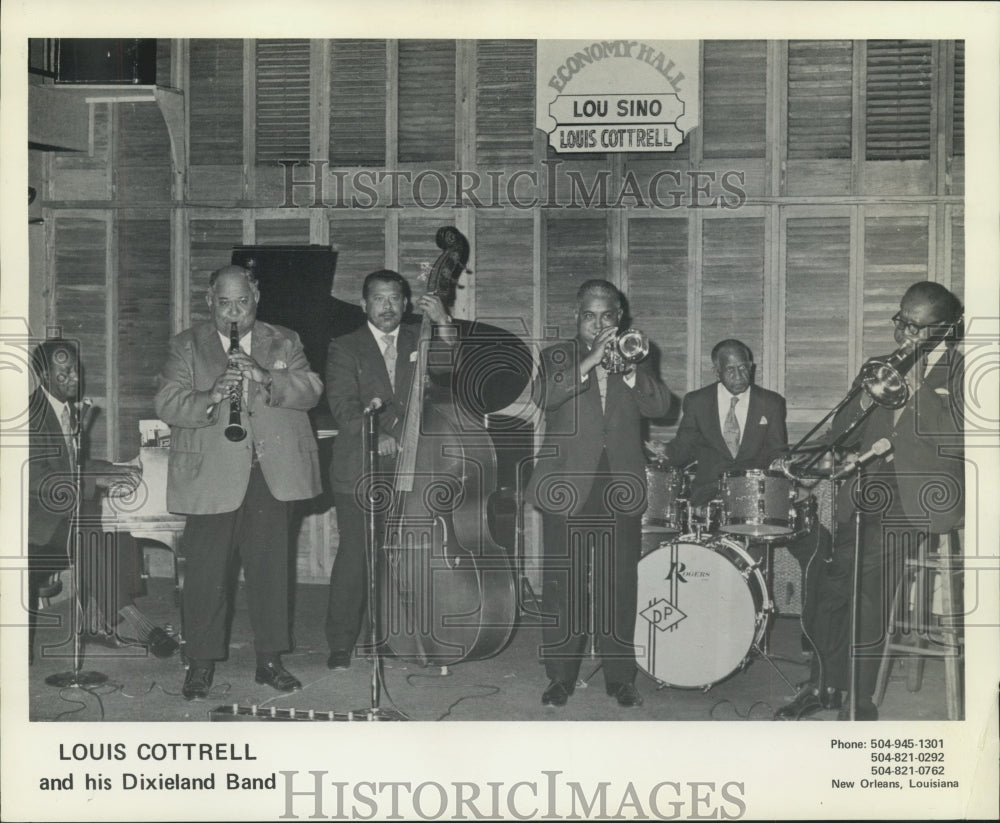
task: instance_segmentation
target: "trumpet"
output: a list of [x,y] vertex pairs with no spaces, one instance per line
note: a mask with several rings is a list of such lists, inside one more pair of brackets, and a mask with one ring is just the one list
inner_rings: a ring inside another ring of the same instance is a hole
[[601,364],[604,369],[610,373],[620,373],[625,371],[633,364],[643,360],[649,353],[649,340],[646,334],[630,327],[606,344]]
[[[229,421],[224,431],[225,437],[232,442],[240,442],[246,438],[247,432],[241,421],[242,393],[242,380],[239,384],[235,385],[230,393],[230,406]],[[238,324],[234,320],[231,324],[229,355],[240,350]]]

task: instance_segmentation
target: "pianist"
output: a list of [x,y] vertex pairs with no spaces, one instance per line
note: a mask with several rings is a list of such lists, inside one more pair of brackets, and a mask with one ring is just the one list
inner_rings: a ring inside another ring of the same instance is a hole
[[[75,470],[80,467],[81,503],[81,529],[94,528],[100,493],[134,490],[139,478],[136,468],[116,466],[106,461],[86,458],[86,420],[80,420],[81,374],[77,344],[72,340],[50,339],[39,344],[32,353],[32,366],[38,385],[29,399],[29,445],[31,458],[29,472],[29,662],[33,662],[39,598],[55,595],[61,587],[54,574],[68,567],[73,495],[66,495],[68,484],[75,483]],[[80,570],[78,594],[85,613],[83,643],[112,647],[144,645],[157,657],[169,657],[177,650],[177,642],[142,613],[133,601],[141,592],[139,552],[135,541],[127,534],[116,534],[113,540],[92,538],[85,533],[82,544],[88,553]]]

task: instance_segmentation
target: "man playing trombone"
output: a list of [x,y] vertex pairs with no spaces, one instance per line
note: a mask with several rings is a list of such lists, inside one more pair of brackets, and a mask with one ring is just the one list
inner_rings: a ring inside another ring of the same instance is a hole
[[[788,705],[777,711],[777,719],[796,719],[840,704],[840,693],[851,687],[852,620],[855,542],[860,553],[860,595],[856,616],[857,622],[855,719],[878,720],[878,712],[872,700],[887,623],[887,606],[902,574],[906,557],[914,555],[919,545],[960,525],[964,511],[964,465],[962,455],[962,356],[955,350],[962,314],[961,302],[942,285],[924,280],[909,286],[892,321],[897,353],[867,363],[855,381],[854,397],[835,415],[827,441],[862,454],[837,474],[858,473],[858,479],[845,483],[837,499],[833,557],[816,565],[816,576],[807,585],[807,598],[816,598],[804,616],[804,626],[817,651],[810,684]],[[838,719],[850,718],[845,708]]]

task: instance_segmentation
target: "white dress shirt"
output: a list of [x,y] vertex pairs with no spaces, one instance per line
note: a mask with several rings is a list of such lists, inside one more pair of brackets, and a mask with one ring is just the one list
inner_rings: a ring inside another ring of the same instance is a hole
[[717,385],[717,401],[720,430],[725,432],[725,422],[731,406],[731,398],[737,397],[738,401],[734,411],[740,428],[741,441],[745,433],[748,413],[750,394],[749,388],[739,395],[734,395],[719,381]]

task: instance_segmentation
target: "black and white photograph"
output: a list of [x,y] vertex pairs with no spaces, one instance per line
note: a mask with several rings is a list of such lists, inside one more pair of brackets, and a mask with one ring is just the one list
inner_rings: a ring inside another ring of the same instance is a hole
[[105,0],[94,5],[24,3],[5,16],[2,55],[2,273],[0,339],[2,816],[8,820],[505,819],[973,818],[993,816],[998,794],[1000,386],[999,7],[986,3],[397,3],[141,4]]

